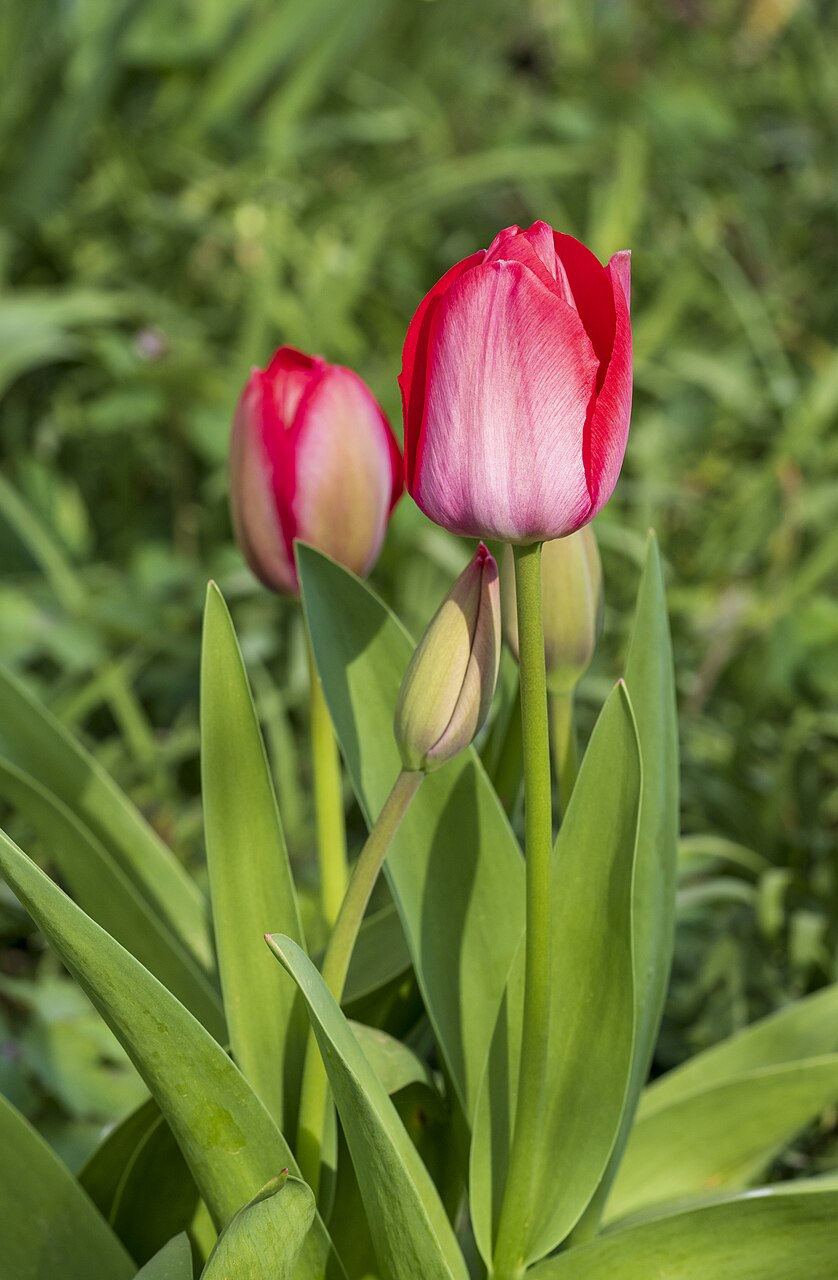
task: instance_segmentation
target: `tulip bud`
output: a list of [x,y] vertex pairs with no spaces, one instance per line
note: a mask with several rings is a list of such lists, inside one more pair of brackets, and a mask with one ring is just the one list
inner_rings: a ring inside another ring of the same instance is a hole
[[604,267],[581,242],[538,221],[525,232],[514,226],[500,232],[488,250],[481,250],[452,267],[428,293],[413,316],[405,341],[400,382],[404,409],[406,486],[420,508],[435,522],[458,534],[521,544],[557,539],[585,525],[604,507],[616,485],[627,443],[632,393],[632,347],[629,309],[630,261],[628,252],[616,253]]
[[307,541],[362,576],[370,571],[379,553],[390,514],[403,489],[401,456],[384,414],[364,382],[350,370],[284,346],[277,351],[266,370],[254,370],[239,401],[232,432],[229,461],[231,513],[236,537],[250,568],[267,587],[281,593],[296,594],[299,590],[293,548],[295,538]]
[[[566,537],[545,543],[542,550],[542,586],[546,668],[548,690],[554,694],[571,693],[591,662],[602,627],[603,600],[601,562],[593,527],[589,525]],[[503,566],[503,620],[506,639],[514,655],[518,659],[518,633],[513,559],[511,549],[507,548]]]
[[412,658],[401,686],[395,717],[395,733],[405,769],[431,771],[455,756],[470,744],[488,716],[497,678],[500,654],[500,605],[497,563],[482,543],[471,561],[458,578],[431,621]]

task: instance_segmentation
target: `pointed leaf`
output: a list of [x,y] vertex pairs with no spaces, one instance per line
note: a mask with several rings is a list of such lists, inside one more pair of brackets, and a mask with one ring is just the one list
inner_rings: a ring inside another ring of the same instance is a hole
[[168,1242],[137,1274],[135,1280],[192,1280],[193,1275],[192,1254],[189,1238],[186,1234],[179,1234]]
[[6,1280],[51,1280],[58,1275],[64,1280],[90,1280],[91,1275],[111,1280],[130,1280],[136,1268],[115,1235],[61,1161],[22,1116],[0,1094],[0,1274]]
[[662,1217],[605,1236],[582,1247],[570,1249],[539,1265],[530,1273],[533,1280],[667,1280],[769,1280],[825,1280],[834,1274],[838,1209],[838,1190],[812,1182],[756,1190],[713,1204]]
[[79,744],[59,721],[5,668],[0,667],[0,753],[51,791],[102,841],[149,905],[188,946],[209,971],[214,966],[207,908],[203,896],[181,864],[93,757]]
[[[476,754],[471,749],[425,780],[398,832],[385,865],[428,1013],[466,1115],[472,1117],[485,1060],[512,959],[524,927],[524,873],[519,847]],[[401,682],[414,648],[400,623],[362,581],[312,548],[296,545],[305,611],[319,673],[353,785],[368,823],[378,815],[401,764],[393,735],[393,715]]]
[[468,1274],[452,1229],[432,1181],[385,1090],[365,1056],[351,1028],[312,963],[291,939],[271,936],[268,943],[297,984],[306,1001],[361,1190],[369,1224],[384,1280],[467,1280]]
[[202,1280],[290,1280],[297,1275],[296,1266],[302,1248],[315,1216],[314,1197],[308,1185],[284,1173],[272,1180],[251,1202],[236,1214],[220,1236],[202,1274]]
[[625,670],[625,680],[634,711],[643,765],[643,778],[634,890],[633,925],[635,955],[636,1033],[630,1085],[623,1120],[608,1169],[580,1227],[580,1240],[595,1231],[628,1138],[639,1098],[647,1080],[663,1011],[673,950],[679,821],[678,731],[673,666],[662,570],[655,534],[650,531]]
[[[232,621],[220,591],[212,582],[207,591],[201,666],[201,752],[205,834],[215,936],[233,1057],[279,1126],[284,1122],[286,1083],[294,1102],[305,1041],[296,993],[274,964],[262,941],[267,930],[278,930],[303,942],[297,900],[262,736]],[[299,1034],[292,1034],[296,1009]]]
[[154,974],[220,1041],[226,1038],[221,997],[194,956],[153,909],[95,835],[88,829],[62,801],[21,769],[0,757],[0,794],[25,815],[46,844],[72,894],[85,911]]
[[[278,1171],[295,1165],[286,1142],[250,1086],[220,1046],[158,981],[65,896],[6,835],[0,832],[0,871],[127,1051],[172,1129],[203,1197],[219,1229]],[[320,1223],[310,1235],[301,1260],[300,1280],[322,1280],[330,1245],[325,1230]]]
[[635,1123],[607,1207],[607,1221],[616,1220],[654,1203],[669,1202],[718,1188],[740,1189],[761,1176],[774,1158],[789,1144],[796,1134],[838,1099],[838,1054],[752,1070],[737,1078],[702,1089],[658,1109]]
[[[556,846],[553,874],[553,934],[555,938],[549,1042],[550,1086],[543,1117],[543,1160],[533,1168],[529,1261],[545,1256],[567,1236],[590,1201],[609,1159],[621,1121],[631,1069],[634,1021],[634,992],[632,962],[632,882],[638,828],[641,770],[636,730],[626,690],[621,684],[609,695],[594,729]],[[514,968],[495,1038],[476,1122],[471,1157],[471,1210],[476,1239],[486,1261],[492,1254],[515,1107],[523,996],[523,947]]]

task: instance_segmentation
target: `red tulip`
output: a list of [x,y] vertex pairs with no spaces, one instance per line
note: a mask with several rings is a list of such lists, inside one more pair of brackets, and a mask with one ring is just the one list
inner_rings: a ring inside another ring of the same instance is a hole
[[402,459],[386,417],[365,383],[353,371],[288,347],[279,348],[265,371],[254,370],[242,394],[234,420],[229,458],[231,511],[236,538],[253,572],[266,586],[278,592],[297,594],[298,584],[293,549],[295,537],[309,543],[363,576],[370,571],[379,553],[389,516],[403,489]]
[[500,232],[488,250],[475,253],[449,270],[422,301],[407,331],[400,379],[405,419],[405,465],[408,490],[428,517],[456,533],[522,544],[564,536],[590,521],[611,497],[622,463],[628,435],[632,382],[629,252],[616,253],[605,267],[577,240],[539,221],[525,231],[512,227]]

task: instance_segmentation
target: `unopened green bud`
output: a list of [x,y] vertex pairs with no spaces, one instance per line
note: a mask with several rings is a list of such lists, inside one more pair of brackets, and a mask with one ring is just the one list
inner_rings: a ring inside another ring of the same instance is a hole
[[395,715],[395,734],[405,769],[429,771],[438,767],[468,747],[483,724],[489,712],[497,678],[501,643],[499,584],[497,564],[482,542],[473,558],[456,581],[432,619],[413,656],[403,680]]
[[[545,653],[548,689],[555,694],[571,692],[590,665],[602,627],[603,602],[601,561],[593,528],[590,524],[565,537],[544,543],[542,553],[542,582]],[[503,616],[505,637],[514,655],[518,659],[518,635],[513,562],[511,551],[508,547],[503,576]]]

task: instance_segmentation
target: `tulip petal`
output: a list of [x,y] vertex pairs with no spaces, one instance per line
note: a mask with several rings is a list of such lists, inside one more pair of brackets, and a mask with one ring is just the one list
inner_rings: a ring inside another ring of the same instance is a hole
[[256,371],[247,386],[236,411],[231,438],[229,461],[230,487],[237,500],[230,505],[236,539],[253,571],[266,586],[273,590],[292,592],[297,590],[296,571],[288,550],[290,545],[281,526],[274,496],[272,478],[275,465],[265,449],[264,410],[265,391],[262,374]]
[[425,416],[413,461],[413,495],[427,515],[455,532],[516,542],[561,536],[586,520],[590,502],[583,459],[583,433],[595,386],[597,358],[578,314],[519,262],[495,262],[461,275],[449,288],[429,319]]
[[563,264],[573,296],[574,302],[600,363],[597,381],[597,391],[603,386],[614,342],[615,328],[615,307],[611,282],[605,269],[596,257],[587,247],[570,235],[554,232],[554,239],[557,253]]
[[404,466],[408,490],[412,493],[414,465],[423,415],[427,370],[427,336],[436,307],[453,282],[484,259],[486,251],[480,250],[450,268],[423,298],[410,323],[403,348],[402,371],[398,379],[402,397],[404,420]]
[[296,441],[296,488],[293,507],[298,536],[363,576],[368,572],[380,552],[395,487],[392,436],[384,415],[363,381],[350,370],[330,365],[306,402]]
[[628,437],[632,397],[632,339],[628,300],[630,288],[630,254],[622,253],[614,256],[605,270],[613,295],[616,318],[616,325],[612,353],[604,382],[597,396],[595,407],[585,434],[585,464],[591,498],[590,518],[596,515],[610,498],[620,473]]

